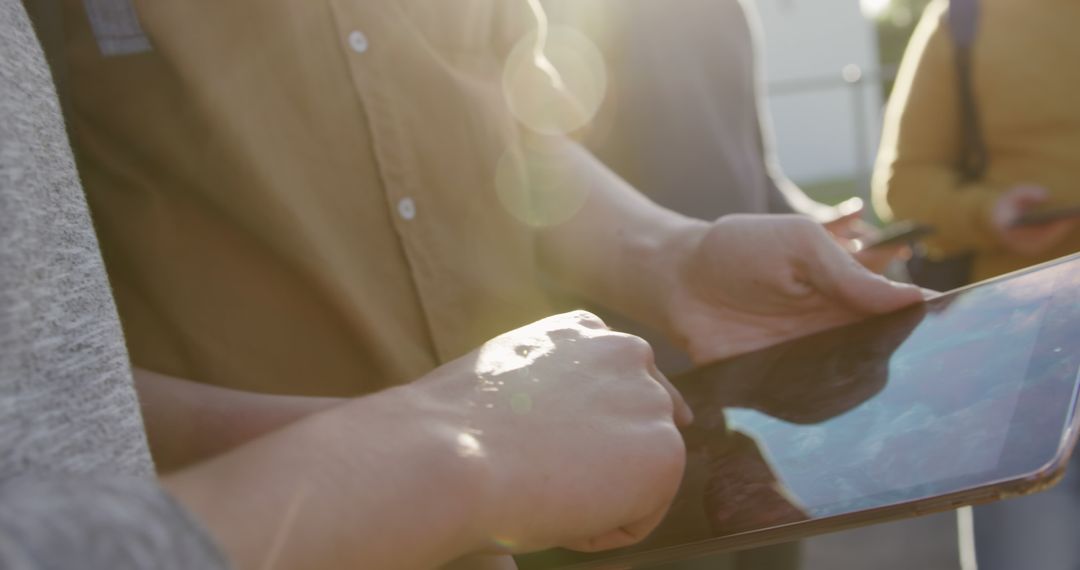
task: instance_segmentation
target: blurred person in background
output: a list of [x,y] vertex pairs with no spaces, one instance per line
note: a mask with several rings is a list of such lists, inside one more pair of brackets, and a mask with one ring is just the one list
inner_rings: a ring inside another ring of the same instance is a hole
[[811,199],[782,174],[773,151],[761,71],[759,24],[753,4],[739,0],[678,0],[661,4],[644,0],[546,0],[545,5],[553,25],[564,25],[585,33],[605,57],[608,78],[606,97],[595,119],[584,132],[583,141],[594,154],[627,181],[661,205],[707,221],[730,213],[802,213],[844,231],[858,219],[859,211],[841,211]]
[[934,226],[937,233],[925,241],[932,259],[973,251],[972,282],[1080,251],[1080,230],[1072,220],[1020,228],[1010,226],[1020,215],[1028,210],[1080,206],[1080,110],[1071,97],[1080,87],[1080,69],[1075,64],[1080,53],[1080,42],[1070,29],[1080,10],[1074,3],[1049,0],[1021,3],[1004,0],[978,0],[977,30],[971,51],[971,101],[978,124],[979,143],[985,148],[985,169],[975,180],[968,180],[961,168],[964,131],[961,118],[963,109],[954,43],[944,22],[949,4],[943,0],[930,4],[908,47],[888,108],[874,181],[875,204],[884,219],[912,220]]
[[[1080,230],[1072,220],[1020,228],[1010,226],[1020,214],[1032,210],[1080,205],[1080,109],[1075,96],[1080,89],[1080,37],[1074,31],[1080,19],[1080,4],[1065,0],[1014,2],[1007,0],[952,1],[936,1],[928,7],[908,47],[888,109],[875,181],[875,203],[884,218],[909,219],[935,226],[937,234],[926,241],[929,257],[943,259],[969,252],[974,256],[969,280],[985,279],[1080,250]],[[975,543],[980,570],[1031,568],[1065,570],[1080,566],[1080,548],[1076,547],[1075,530],[1080,524],[1080,461],[1073,459],[1066,478],[1049,492],[975,508]],[[974,150],[977,158],[973,176],[968,155]]]
[[[859,247],[855,239],[866,240],[876,236],[876,230],[861,220],[861,201],[855,198],[833,207],[813,200],[783,174],[774,151],[763,82],[759,21],[754,4],[740,0],[677,0],[660,4],[646,0],[545,0],[551,25],[568,28],[585,36],[603,58],[606,70],[606,91],[593,119],[577,135],[585,146],[618,175],[660,205],[697,219],[712,220],[734,213],[799,213],[820,222],[831,234],[853,251]],[[686,369],[690,361],[660,336],[634,323],[616,321],[651,339],[666,370]],[[898,247],[859,251],[854,255],[865,265],[880,273],[907,248]]]
[[[833,207],[813,200],[783,174],[773,147],[763,79],[759,20],[753,3],[742,0],[678,0],[658,4],[647,0],[546,0],[551,23],[565,25],[586,34],[603,55],[608,73],[606,96],[594,120],[583,130],[582,141],[599,159],[637,189],[665,207],[699,219],[711,220],[733,213],[800,213],[821,222],[833,235],[842,240],[871,238],[876,231],[861,220],[861,201],[854,199]],[[880,251],[861,251],[857,256],[864,264],[882,272],[903,248],[893,248]]]

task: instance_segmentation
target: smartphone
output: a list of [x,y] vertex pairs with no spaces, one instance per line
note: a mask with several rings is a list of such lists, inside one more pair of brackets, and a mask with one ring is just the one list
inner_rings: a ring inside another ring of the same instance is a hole
[[1062,475],[1078,434],[1077,396],[1080,385],[1080,254],[951,292],[924,304],[721,361],[672,379],[695,411],[695,422],[684,431],[688,463],[679,492],[662,524],[638,546],[590,554],[556,550],[518,557],[519,568],[629,568],[689,559],[721,551],[753,547],[1035,492],[1053,484]]
[[1029,211],[1023,214],[1013,223],[1013,227],[1020,227],[1038,225],[1044,224],[1067,219],[1080,217],[1080,206],[1073,206],[1046,210]]
[[870,249],[911,244],[936,232],[932,226],[911,221],[902,221],[884,227],[876,238],[863,243],[863,249]]

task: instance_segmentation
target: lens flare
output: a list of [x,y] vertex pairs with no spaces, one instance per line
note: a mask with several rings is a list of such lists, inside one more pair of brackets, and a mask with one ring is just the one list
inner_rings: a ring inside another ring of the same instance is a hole
[[545,51],[547,44],[549,32],[549,24],[547,16],[539,0],[528,0],[528,4],[537,23],[537,28],[532,50],[533,64],[548,76],[554,89],[565,92],[566,87],[561,75],[558,70],[547,57]]
[[495,179],[496,192],[500,202],[509,213],[519,220],[533,227],[550,227],[567,221],[580,211],[588,196],[588,189],[578,181],[570,170],[570,163],[558,153],[529,145],[509,149],[501,158],[496,166]]
[[509,538],[493,537],[492,541],[495,546],[505,552],[514,552],[517,542]]
[[565,26],[549,26],[547,18],[538,0],[529,0],[537,23],[537,29],[520,40],[508,56],[503,72],[503,90],[509,107],[519,121],[531,130],[544,134],[566,134],[586,126],[595,116],[604,98],[607,88],[607,72],[603,57],[595,44],[579,31]]

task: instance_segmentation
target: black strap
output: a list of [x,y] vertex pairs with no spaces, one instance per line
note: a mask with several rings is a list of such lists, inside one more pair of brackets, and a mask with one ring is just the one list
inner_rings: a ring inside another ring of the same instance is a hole
[[950,0],[948,19],[950,31],[954,41],[956,55],[955,59],[960,117],[961,145],[958,167],[965,181],[971,181],[979,179],[983,176],[987,167],[987,151],[979,119],[972,78],[972,50],[978,26],[979,8],[978,0]]
[[[955,65],[957,78],[960,139],[960,151],[957,166],[963,180],[969,182],[983,178],[987,165],[987,154],[977,110],[972,78],[972,50],[978,26],[979,7],[978,0],[950,0],[948,15],[948,24],[955,50]],[[974,252],[959,253],[942,259],[930,259],[923,250],[908,261],[908,270],[913,281],[921,286],[940,291],[949,290],[970,283],[974,258]]]

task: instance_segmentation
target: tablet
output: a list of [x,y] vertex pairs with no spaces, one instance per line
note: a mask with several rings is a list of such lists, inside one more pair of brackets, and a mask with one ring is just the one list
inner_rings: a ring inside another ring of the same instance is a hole
[[664,522],[639,545],[602,553],[584,554],[559,550],[519,557],[520,568],[627,568],[806,537],[813,534],[938,511],[1040,490],[1052,484],[1062,473],[1077,436],[1077,388],[1080,381],[1080,254],[952,292],[921,305],[718,362],[673,379],[695,411],[695,422],[683,432],[689,458],[682,486]]

